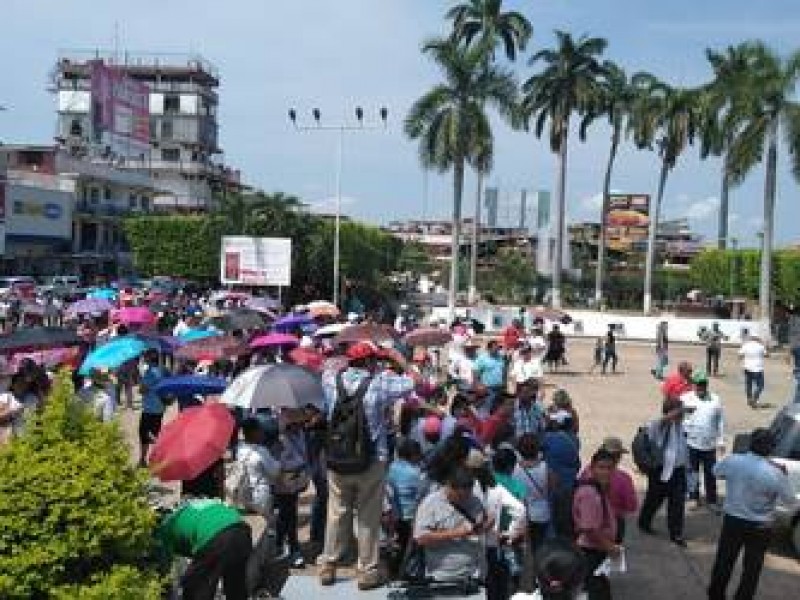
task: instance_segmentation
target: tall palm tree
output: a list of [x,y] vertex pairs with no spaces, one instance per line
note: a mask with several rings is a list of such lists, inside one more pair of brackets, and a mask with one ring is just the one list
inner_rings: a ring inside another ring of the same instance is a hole
[[744,173],[740,170],[734,170],[730,154],[734,139],[740,135],[749,122],[753,110],[751,93],[752,79],[758,57],[751,44],[744,43],[737,46],[730,46],[723,52],[707,49],[706,54],[714,73],[714,80],[704,87],[701,102],[703,117],[701,141],[701,158],[705,159],[710,155],[722,157],[718,235],[718,248],[725,249],[727,245],[729,213],[729,200],[730,188],[740,184],[744,178]]
[[748,123],[735,138],[731,146],[729,156],[733,172],[744,175],[760,162],[766,150],[764,201],[763,208],[763,234],[759,297],[763,337],[768,340],[771,335],[771,289],[772,255],[776,193],[778,141],[781,135],[785,137],[794,178],[800,182],[800,103],[794,100],[795,89],[800,79],[800,50],[784,59],[760,42],[750,42],[747,49],[752,54],[753,68],[750,72],[747,88],[749,92],[747,97]]
[[[515,11],[503,11],[503,0],[470,0],[452,8],[446,13],[445,18],[452,21],[453,25],[451,39],[468,47],[478,47],[483,48],[487,65],[493,62],[497,47],[503,47],[507,60],[514,61],[517,55],[524,50],[532,34],[532,26],[525,16]],[[481,199],[484,180],[491,167],[491,161],[479,161],[475,168],[477,175],[477,186],[471,243],[469,282],[469,303],[474,302],[477,291],[477,254]],[[491,148],[484,148],[491,155]],[[480,162],[487,163],[483,167]]]
[[643,309],[645,314],[651,313],[652,305],[652,282],[657,251],[656,236],[659,224],[661,207],[669,173],[673,170],[681,154],[692,143],[700,125],[700,116],[697,90],[686,88],[674,88],[647,73],[638,73],[632,77],[632,84],[637,93],[633,103],[633,110],[631,116],[635,144],[641,148],[651,148],[654,142],[661,161],[658,189],[654,202],[650,208],[647,252],[645,268],[644,296]]
[[598,59],[607,46],[606,39],[582,36],[576,40],[567,32],[556,31],[557,44],[555,48],[542,50],[535,54],[530,61],[531,65],[543,64],[542,70],[528,79],[523,86],[523,97],[520,104],[518,118],[525,129],[533,128],[537,137],[543,136],[545,125],[549,122],[549,138],[551,150],[558,155],[558,175],[556,191],[557,208],[556,213],[555,258],[553,267],[551,303],[556,308],[561,307],[561,279],[563,263],[563,246],[565,223],[567,148],[571,116],[575,113],[586,114],[598,93],[598,79],[603,75],[603,68]]
[[414,140],[419,140],[419,157],[424,168],[435,169],[442,173],[453,169],[453,211],[451,253],[450,286],[447,305],[452,316],[455,310],[458,287],[458,268],[464,174],[467,163],[474,155],[474,140],[484,138],[487,131],[492,131],[484,106],[492,106],[504,116],[510,117],[516,103],[516,82],[509,72],[495,66],[486,66],[484,52],[482,48],[465,48],[450,40],[434,40],[423,45],[423,51],[431,57],[440,69],[444,80],[417,100],[408,113],[404,125],[405,135]]
[[634,92],[627,75],[620,66],[610,61],[604,61],[603,66],[603,74],[600,80],[599,92],[581,127],[581,135],[585,136],[586,127],[596,118],[604,117],[608,119],[611,130],[611,140],[604,178],[600,226],[595,283],[595,302],[598,307],[602,302],[603,296],[607,242],[606,219],[609,210],[612,173],[618,150],[632,107]]
[[476,44],[482,46],[493,56],[496,47],[501,45],[508,60],[514,61],[519,52],[523,52],[533,32],[530,21],[521,13],[514,11],[503,11],[503,0],[469,0],[452,8],[446,13],[445,18],[453,22],[452,39],[464,43],[468,48]]

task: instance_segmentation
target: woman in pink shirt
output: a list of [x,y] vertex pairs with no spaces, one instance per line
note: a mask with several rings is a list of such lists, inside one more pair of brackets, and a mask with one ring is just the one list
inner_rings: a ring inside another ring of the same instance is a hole
[[[611,477],[608,493],[609,500],[616,517],[617,529],[616,541],[621,544],[625,535],[625,520],[627,516],[634,514],[638,511],[638,500],[632,476],[625,470],[620,467],[621,456],[628,452],[619,438],[609,437],[604,439],[600,448],[607,451],[613,455],[615,464]],[[587,466],[580,474],[579,479],[584,480],[593,479],[591,467]]]
[[615,514],[609,498],[611,479],[615,466],[615,460],[613,454],[601,448],[593,455],[590,468],[591,479],[579,481],[573,500],[573,516],[577,537],[577,545],[583,550],[587,563],[587,574],[585,586],[589,600],[611,600],[610,582],[605,575],[596,575],[594,571],[609,557],[617,557],[622,549],[616,542],[617,530]]

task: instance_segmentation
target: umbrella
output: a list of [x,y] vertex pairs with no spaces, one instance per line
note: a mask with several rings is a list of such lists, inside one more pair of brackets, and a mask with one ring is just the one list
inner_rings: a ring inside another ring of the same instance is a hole
[[327,316],[328,317],[336,317],[340,315],[340,310],[336,305],[330,302],[321,300],[317,300],[309,303],[307,307],[309,313],[314,318]]
[[117,311],[115,315],[116,319],[121,323],[128,325],[139,325],[144,326],[156,324],[156,318],[152,311],[146,307],[126,307]]
[[303,367],[286,363],[281,364],[253,367],[247,370],[234,380],[228,389],[223,393],[221,401],[226,404],[250,409],[267,408],[287,408],[298,409],[310,405],[322,408],[324,395],[319,376]]
[[193,328],[195,329],[190,329],[179,335],[178,338],[182,343],[188,343],[208,338],[217,337],[221,335],[218,331],[211,329]]
[[94,369],[115,369],[119,367],[124,363],[136,358],[146,351],[149,346],[139,338],[132,336],[117,337],[97,348],[88,354],[80,368],[79,374],[83,375],[87,375]]
[[225,379],[217,377],[194,375],[184,375],[164,378],[154,387],[154,392],[159,395],[169,395],[185,397],[188,396],[201,395],[203,396],[221,394],[228,385]]
[[66,311],[67,318],[68,317],[74,318],[81,315],[101,314],[111,310],[115,307],[107,300],[102,298],[87,298],[71,304]]
[[172,353],[183,344],[179,338],[167,335],[162,335],[152,334],[150,335],[140,333],[136,335],[148,345],[148,347],[153,348],[162,353]]
[[0,335],[0,352],[7,353],[18,351],[79,345],[82,341],[75,331],[54,327],[20,328],[9,334]]
[[321,371],[325,359],[324,355],[310,348],[295,348],[289,352],[288,357],[292,364],[306,367],[314,371]]
[[266,327],[268,318],[265,314],[251,309],[236,309],[209,320],[212,325],[224,331],[229,331],[255,329],[262,329]]
[[336,335],[351,325],[344,323],[333,323],[335,324],[326,325],[317,329],[314,334],[315,337],[327,337]]
[[211,361],[211,362],[244,354],[248,351],[247,347],[238,339],[231,336],[209,337],[192,341],[177,349],[174,354],[176,358],[197,361]]
[[102,299],[109,301],[115,301],[118,294],[117,290],[109,288],[96,288],[87,293],[87,298]]
[[273,324],[273,329],[280,331],[284,331],[295,328],[310,325],[313,320],[311,316],[307,314],[293,314],[281,318],[274,323]]
[[282,333],[273,332],[268,334],[255,337],[249,344],[251,348],[255,349],[290,346],[296,346],[299,344],[299,340],[294,336]]
[[18,370],[22,362],[26,360],[31,360],[37,364],[47,367],[51,367],[64,364],[74,365],[78,359],[79,347],[60,347],[31,352],[14,353],[9,363],[15,373]]
[[403,341],[410,346],[420,346],[424,347],[437,346],[441,346],[448,343],[452,340],[452,336],[450,332],[438,328],[430,327],[416,329],[410,332],[403,337]]
[[252,297],[245,301],[244,306],[246,308],[271,315],[273,311],[279,310],[281,306],[280,302],[273,298],[267,297]]
[[398,336],[397,332],[392,327],[385,325],[371,324],[349,325],[333,338],[333,344],[348,343],[353,343],[361,341],[371,341],[377,344],[384,342],[393,342],[397,340]]
[[332,371],[337,372],[342,370],[348,367],[349,363],[349,359],[345,356],[341,355],[336,355],[325,359],[321,367],[321,371]]
[[530,311],[535,318],[541,318],[548,321],[558,322],[564,324],[568,324],[572,322],[571,316],[562,310],[544,307],[545,306],[537,306]]
[[230,291],[224,290],[213,293],[210,298],[210,302],[215,302],[229,300],[246,300],[252,297],[250,294],[244,292]]
[[150,470],[162,481],[184,481],[196,478],[223,455],[227,447],[234,429],[235,422],[227,407],[213,403],[185,409],[173,420],[163,427],[150,452],[149,461]]

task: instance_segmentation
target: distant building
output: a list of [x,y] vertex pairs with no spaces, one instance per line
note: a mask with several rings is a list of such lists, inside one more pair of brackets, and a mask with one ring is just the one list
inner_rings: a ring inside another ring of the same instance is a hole
[[[182,211],[203,211],[212,207],[214,196],[241,189],[240,172],[225,167],[218,141],[218,89],[220,82],[217,69],[202,57],[190,55],[133,55],[126,53],[120,57],[111,53],[93,52],[66,52],[59,57],[53,76],[53,91],[57,94],[58,138],[60,146],[76,157],[98,157],[115,162],[121,169],[147,171],[164,192],[154,199],[154,209]],[[123,115],[111,115],[107,128],[125,127],[128,120],[134,121],[129,130],[144,145],[131,152],[121,151],[98,131],[104,124],[103,89],[92,79],[98,62],[109,73],[108,77],[122,92],[108,92],[109,102],[127,93],[133,98],[143,85],[146,98],[141,112],[126,106]],[[146,124],[136,122],[137,118],[146,120]]]

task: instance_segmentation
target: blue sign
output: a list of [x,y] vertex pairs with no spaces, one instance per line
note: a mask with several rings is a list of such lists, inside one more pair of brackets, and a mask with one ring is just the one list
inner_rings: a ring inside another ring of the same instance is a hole
[[47,203],[44,207],[44,214],[47,219],[57,220],[61,218],[63,211],[62,207],[58,204],[52,203]]

